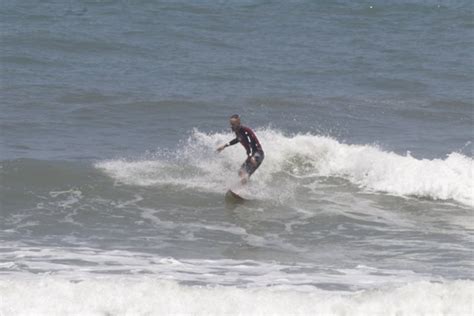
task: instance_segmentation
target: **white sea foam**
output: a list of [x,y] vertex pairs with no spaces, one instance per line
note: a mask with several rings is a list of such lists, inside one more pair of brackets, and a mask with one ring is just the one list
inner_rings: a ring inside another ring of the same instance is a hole
[[455,281],[443,283],[417,282],[374,290],[367,290],[350,293],[326,291],[314,288],[304,292],[293,291],[285,287],[243,288],[216,286],[191,286],[181,285],[173,281],[164,281],[146,277],[138,278],[129,278],[108,276],[77,281],[51,276],[24,279],[6,278],[0,279],[0,315],[179,315],[388,315],[473,315],[474,281]]
[[360,265],[344,268],[316,265],[309,263],[295,263],[287,264],[267,261],[222,259],[213,260],[209,259],[178,259],[150,254],[118,250],[107,251],[91,248],[33,248],[25,246],[17,245],[4,255],[5,262],[0,265],[0,273],[7,272],[10,276],[19,277],[31,277],[33,271],[38,274],[61,276],[70,279],[88,279],[92,276],[121,275],[136,276],[151,275],[163,280],[177,280],[183,282],[216,286],[224,285],[229,286],[244,285],[248,288],[263,288],[271,286],[285,286],[294,290],[305,290],[305,287],[334,288],[346,291],[352,290],[378,288],[390,285],[410,283],[424,281],[439,281],[428,274],[418,273],[406,269],[401,270],[381,269]]
[[342,268],[316,265],[309,263],[293,263],[289,264],[252,260],[212,259],[178,259],[151,254],[116,250],[107,251],[91,248],[40,248],[23,245],[6,243],[8,251],[4,253],[4,261],[0,266],[0,273],[4,274],[0,281],[0,315],[211,315],[414,315],[469,315],[473,313],[474,282],[467,280],[449,280],[407,270],[383,269],[361,265]]
[[[339,142],[333,138],[309,134],[302,134],[287,136],[278,131],[266,129],[256,131],[266,153],[265,161],[252,179],[259,189],[259,196],[284,199],[286,194],[291,196],[298,183],[286,181],[284,186],[276,186],[277,175],[286,174],[296,179],[314,177],[316,182],[319,177],[338,177],[346,179],[363,189],[369,191],[383,192],[394,195],[423,197],[442,200],[454,200],[466,205],[474,206],[474,160],[459,153],[451,153],[443,159],[417,159],[408,154],[404,156],[391,152],[384,151],[372,145],[352,145]],[[152,159],[124,160],[110,160],[97,163],[96,167],[103,170],[118,181],[134,185],[177,185],[221,193],[223,187],[232,186],[236,179],[236,171],[245,158],[243,150],[237,146],[228,148],[220,154],[215,154],[215,147],[232,139],[231,133],[222,133],[206,134],[195,130],[187,143],[181,148],[177,150],[173,159],[156,158]]]

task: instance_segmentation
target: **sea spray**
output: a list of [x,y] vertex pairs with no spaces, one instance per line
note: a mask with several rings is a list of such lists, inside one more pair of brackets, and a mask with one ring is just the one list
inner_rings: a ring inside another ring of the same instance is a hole
[[[266,154],[265,161],[252,178],[254,185],[264,191],[262,198],[273,199],[272,192],[281,194],[282,190],[275,178],[280,174],[287,174],[298,178],[313,177],[316,182],[321,177],[339,177],[347,180],[366,191],[382,192],[394,195],[423,197],[438,200],[454,200],[468,206],[474,206],[474,163],[473,159],[459,153],[449,153],[445,159],[417,159],[408,154],[404,156],[383,150],[373,145],[344,144],[331,137],[309,134],[286,135],[279,131],[271,129],[258,129],[257,133]],[[233,137],[231,133],[212,133],[208,134],[195,130],[186,142],[176,150],[172,159],[158,156],[154,159],[110,160],[98,162],[95,166],[118,181],[133,185],[173,185],[197,188],[207,191],[220,192],[228,186],[245,157],[245,151],[238,145],[228,148],[220,154],[215,153],[215,148]],[[285,186],[296,187],[298,184],[285,181]]]

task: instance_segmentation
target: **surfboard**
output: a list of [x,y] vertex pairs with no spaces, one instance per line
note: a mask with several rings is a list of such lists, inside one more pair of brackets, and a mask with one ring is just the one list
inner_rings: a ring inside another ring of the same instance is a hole
[[247,200],[241,197],[241,196],[229,189],[226,193],[225,198],[226,201],[232,203],[242,203],[246,201]]

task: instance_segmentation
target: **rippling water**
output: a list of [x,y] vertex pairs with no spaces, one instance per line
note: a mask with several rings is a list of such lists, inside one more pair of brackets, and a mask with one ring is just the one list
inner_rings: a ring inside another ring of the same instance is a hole
[[[2,4],[0,151],[0,276],[0,314],[145,314],[149,313],[240,314],[366,314],[368,310],[383,313],[472,314],[472,209],[474,204],[473,137],[473,4],[469,1],[379,1],[375,2],[323,1],[120,1],[12,1]],[[245,124],[255,129],[267,157],[241,194],[251,201],[243,204],[225,203],[224,192],[237,181],[236,171],[246,156],[239,144],[216,155],[215,147],[232,139],[226,118],[240,112]],[[41,300],[48,296],[56,303],[54,309]],[[93,301],[98,293],[104,294],[101,303]]]

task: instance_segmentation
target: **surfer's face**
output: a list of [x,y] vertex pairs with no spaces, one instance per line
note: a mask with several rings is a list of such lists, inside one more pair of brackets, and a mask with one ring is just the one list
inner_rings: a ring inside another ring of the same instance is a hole
[[231,118],[230,121],[230,125],[233,131],[238,131],[238,130],[240,127],[240,119],[236,118]]

